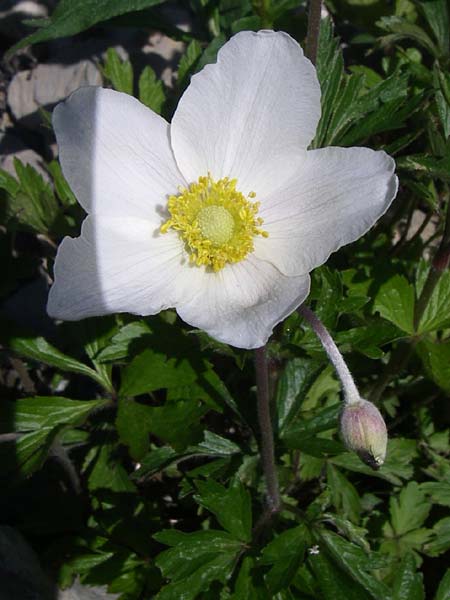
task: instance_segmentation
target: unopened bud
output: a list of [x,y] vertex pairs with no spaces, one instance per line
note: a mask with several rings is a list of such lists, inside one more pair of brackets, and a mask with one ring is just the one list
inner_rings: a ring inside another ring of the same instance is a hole
[[346,404],[341,414],[340,421],[341,434],[344,442],[347,448],[357,453],[363,462],[375,470],[379,469],[383,464],[386,456],[387,438],[387,431],[385,423],[381,414],[375,405],[365,399],[361,399],[351,404]]

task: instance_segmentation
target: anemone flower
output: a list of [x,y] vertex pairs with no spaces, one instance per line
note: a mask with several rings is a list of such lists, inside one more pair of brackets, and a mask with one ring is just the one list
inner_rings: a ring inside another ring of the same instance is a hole
[[309,272],[326,261],[330,253],[362,236],[388,208],[398,189],[393,160],[386,153],[361,147],[306,150],[313,139],[320,116],[320,89],[315,70],[297,42],[283,32],[240,32],[220,49],[217,60],[192,77],[170,124],[130,95],[95,87],[80,88],[55,109],[53,119],[63,172],[86,214],[79,238],[66,237],[60,245],[55,264],[55,280],[49,295],[48,311],[51,316],[69,321],[116,312],[151,315],[172,307],[185,322],[203,330],[217,340],[247,349],[264,346],[274,327],[302,303],[309,293]]

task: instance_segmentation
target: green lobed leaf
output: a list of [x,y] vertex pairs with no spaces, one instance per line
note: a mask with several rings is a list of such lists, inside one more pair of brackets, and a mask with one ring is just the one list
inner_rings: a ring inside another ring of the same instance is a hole
[[338,513],[344,517],[355,523],[359,523],[359,518],[362,508],[360,498],[356,489],[344,475],[334,466],[330,462],[327,465],[327,482],[330,488],[333,505]]
[[74,400],[63,397],[41,397],[37,396],[28,398],[19,399],[11,405],[12,418],[11,423],[15,431],[23,432],[50,428],[60,425],[65,425],[78,426],[82,424],[90,413],[94,410],[108,402],[108,400],[98,400],[84,401]]
[[60,0],[49,19],[42,19],[34,23],[39,26],[37,31],[26,37],[12,47],[8,52],[9,56],[21,48],[31,44],[74,35],[88,29],[96,24],[130,12],[134,12],[160,4],[165,0],[129,0],[125,3],[121,0]]
[[424,551],[430,556],[438,556],[446,552],[450,549],[450,517],[446,517],[441,519],[434,524],[432,531],[432,539],[424,545]]
[[310,359],[292,358],[286,365],[284,370],[279,379],[276,392],[275,403],[277,408],[278,426],[279,431],[282,436],[297,414],[304,397],[315,380],[320,369],[319,365]]
[[195,483],[198,493],[194,496],[197,502],[215,515],[221,526],[236,538],[245,542],[250,542],[251,538],[252,524],[251,497],[248,491],[239,480],[233,481],[227,489],[219,483],[212,480],[204,481],[199,480]]
[[440,277],[426,306],[418,327],[418,333],[422,333],[434,331],[450,327],[450,271],[444,271]]
[[440,387],[445,391],[450,393],[450,342],[435,342],[428,340],[421,340],[414,348],[421,359],[426,372],[431,379]]
[[450,596],[450,569],[447,569],[444,575],[439,584],[434,600],[449,600]]
[[422,574],[417,572],[417,568],[416,561],[413,554],[409,553],[404,558],[396,574],[393,586],[392,600],[424,600],[425,596],[425,591],[423,585],[423,579]]
[[164,586],[157,596],[157,600],[194,600],[201,591],[206,591],[213,581],[224,581],[231,575],[237,556],[241,549],[241,543],[232,536],[226,532],[210,530],[191,533],[185,533],[174,530],[166,530],[152,536],[158,541],[173,547],[160,553],[156,559],[156,563],[165,578],[171,580],[170,584]]
[[202,54],[202,49],[200,43],[196,40],[192,40],[189,44],[180,60],[178,67],[178,87],[182,90],[187,87],[189,78],[196,70],[197,64]]
[[304,559],[306,549],[310,544],[310,535],[305,525],[303,524],[285,531],[280,534],[263,549],[261,556],[261,563],[267,565],[273,565],[265,577],[266,583],[270,591],[274,594],[289,586],[296,573]]
[[414,334],[414,315],[415,295],[413,286],[408,282],[406,278],[400,275],[396,275],[383,284],[380,288],[376,296],[374,304],[374,309],[379,312],[382,316],[408,334]]
[[161,80],[157,78],[153,69],[148,64],[143,70],[139,78],[138,86],[139,90],[139,100],[148,107],[160,115],[166,98],[163,84]]

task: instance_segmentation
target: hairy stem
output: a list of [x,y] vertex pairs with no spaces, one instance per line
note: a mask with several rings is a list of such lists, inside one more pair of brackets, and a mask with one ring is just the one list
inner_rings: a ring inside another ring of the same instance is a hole
[[255,350],[255,360],[257,391],[257,405],[258,419],[260,431],[260,447],[263,470],[267,488],[267,501],[269,510],[272,514],[279,512],[281,505],[281,501],[275,462],[274,450],[273,431],[270,410],[270,403],[268,369],[266,350],[265,346]]
[[310,325],[319,339],[322,345],[334,367],[341,381],[344,392],[344,399],[347,404],[354,404],[360,400],[360,395],[357,389],[352,376],[340,352],[328,331],[320,320],[313,312],[313,311],[303,304],[298,310],[299,313]]
[[322,0],[310,0],[309,5],[307,35],[305,53],[306,55],[314,65],[316,64],[318,47],[320,27]]

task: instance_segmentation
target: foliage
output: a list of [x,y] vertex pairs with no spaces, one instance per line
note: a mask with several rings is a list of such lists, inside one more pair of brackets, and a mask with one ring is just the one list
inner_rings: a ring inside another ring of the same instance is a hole
[[[316,338],[297,313],[290,316],[277,330],[268,347],[273,387],[277,461],[284,509],[275,521],[264,523],[264,486],[259,459],[252,354],[229,348],[191,330],[170,310],[149,319],[125,315],[27,329],[29,320],[1,322],[2,373],[16,373],[1,379],[0,449],[3,517],[31,536],[43,562],[65,587],[77,576],[87,584],[105,584],[123,600],[220,599],[416,600],[420,598],[450,599],[450,517],[449,415],[450,371],[450,276],[449,271],[450,85],[449,10],[445,0],[403,0],[394,4],[343,0],[327,3],[333,17],[322,21],[317,68],[323,93],[321,122],[313,145],[366,145],[387,150],[396,158],[401,189],[392,209],[364,239],[344,249],[314,273],[309,303],[331,332],[349,363],[363,396],[378,402],[387,422],[391,440],[385,466],[375,473],[344,449],[336,429],[341,404],[339,386]],[[134,24],[133,16],[158,26],[187,43],[174,87],[166,88],[148,65],[140,72],[110,48],[101,69],[105,84],[135,96],[168,120],[191,75],[215,59],[219,47],[238,30],[268,27],[286,30],[303,42],[307,20],[295,2],[214,0],[189,3],[198,24],[191,34],[169,25],[155,0],[128,2],[60,1],[49,20],[32,23],[39,28],[15,47],[75,34],[115,17],[114,25]],[[1,242],[4,272],[0,293],[3,299],[43,273],[51,277],[56,246],[64,235],[76,235],[83,215],[56,162],[47,165],[51,185],[32,168],[15,161],[15,177],[0,170]]]

